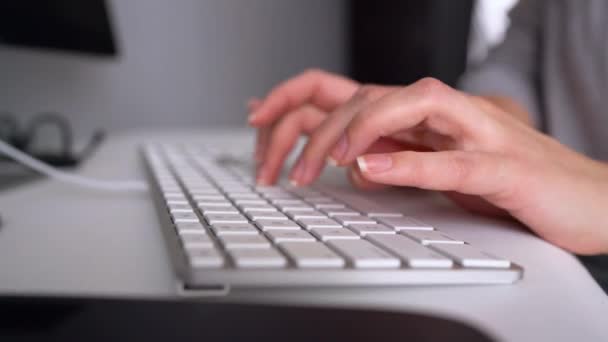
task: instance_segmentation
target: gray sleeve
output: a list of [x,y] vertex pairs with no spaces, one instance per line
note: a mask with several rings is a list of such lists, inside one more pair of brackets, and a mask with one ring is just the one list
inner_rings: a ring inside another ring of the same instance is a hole
[[540,29],[542,1],[536,0],[521,1],[509,14],[511,24],[506,33],[505,40],[490,51],[487,60],[476,66],[470,66],[459,81],[459,88],[470,93],[480,95],[493,95],[510,97],[529,111],[535,125],[539,127],[541,123],[539,109],[538,89]]

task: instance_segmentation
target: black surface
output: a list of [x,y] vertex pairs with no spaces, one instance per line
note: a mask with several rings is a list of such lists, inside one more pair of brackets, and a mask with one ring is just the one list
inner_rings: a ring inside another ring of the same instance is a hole
[[608,255],[596,255],[592,256],[577,256],[582,263],[587,269],[606,294],[608,294]]
[[219,341],[308,341],[471,341],[492,341],[487,335],[476,329],[456,321],[417,314],[366,310],[357,310],[240,304],[230,304],[204,301],[177,302],[59,298],[22,298],[0,297],[0,341]]
[[105,0],[56,0],[52,1],[44,0],[7,0],[0,2],[0,42],[6,44],[30,47],[58,49],[73,52],[114,56],[117,51],[107,6]]
[[466,67],[469,34],[473,0],[448,1],[444,0],[427,0],[423,1],[411,0],[353,0],[349,3],[350,19],[350,56],[352,57],[350,69],[352,75],[356,80],[366,83],[395,84],[402,85],[411,83],[421,78],[429,76],[435,77],[453,86]]

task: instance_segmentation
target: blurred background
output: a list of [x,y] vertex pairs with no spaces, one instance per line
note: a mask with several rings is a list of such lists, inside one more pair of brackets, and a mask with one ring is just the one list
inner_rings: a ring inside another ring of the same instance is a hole
[[67,119],[77,137],[89,137],[96,128],[112,132],[137,128],[224,125],[245,125],[245,100],[251,96],[263,96],[272,85],[308,68],[316,67],[348,75],[364,82],[406,84],[424,76],[434,76],[453,84],[468,64],[482,61],[488,48],[499,41],[508,23],[505,14],[516,0],[382,0],[376,1],[354,0],[182,0],[178,1],[158,0],[60,0],[52,1],[14,0],[0,4],[0,112],[11,112],[21,123],[29,120],[34,114],[47,111],[57,112]]

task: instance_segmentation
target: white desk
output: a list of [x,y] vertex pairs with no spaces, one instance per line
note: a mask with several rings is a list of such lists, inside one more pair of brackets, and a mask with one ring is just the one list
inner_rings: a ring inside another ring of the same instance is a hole
[[[500,286],[371,288],[347,289],[305,289],[237,290],[228,295],[228,300],[367,307],[434,313],[459,319],[477,326],[502,340],[533,341],[595,341],[608,339],[606,316],[608,312],[608,299],[577,259],[529,234],[512,223],[473,216],[460,210],[433,194],[414,192],[402,196],[403,208],[445,231],[481,247],[517,262],[525,268],[524,279],[514,285]],[[0,294],[31,294],[122,297],[176,298],[176,285],[151,199],[146,194],[106,193],[85,190],[45,180],[0,194],[0,209],[6,225],[0,230]],[[250,145],[252,141],[246,133],[232,134],[215,129],[214,133],[195,133],[157,134],[141,132],[111,138],[79,172],[84,175],[110,179],[143,178],[143,168],[136,150],[140,143],[147,140],[201,137],[211,142],[232,141],[232,146]]]

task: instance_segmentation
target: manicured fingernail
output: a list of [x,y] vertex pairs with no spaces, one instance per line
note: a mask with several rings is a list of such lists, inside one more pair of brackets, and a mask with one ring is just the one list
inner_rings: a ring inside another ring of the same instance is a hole
[[300,158],[294,167],[291,173],[289,178],[291,183],[297,186],[302,183],[302,177],[304,176],[306,169],[306,164],[303,158]]
[[348,141],[346,135],[344,134],[338,141],[336,145],[331,153],[331,158],[336,162],[336,166],[343,159],[348,149]]
[[327,161],[330,165],[335,166],[339,166],[338,162],[332,157],[331,156],[327,158]]
[[365,173],[375,173],[382,172],[388,170],[392,167],[393,162],[391,157],[385,154],[371,154],[369,155],[361,156],[357,158],[357,163],[361,171]]

